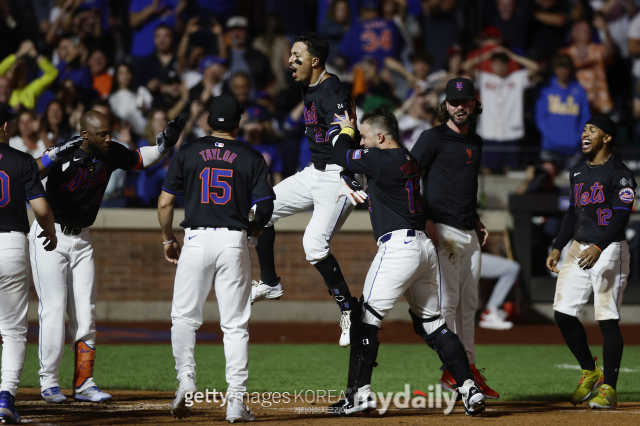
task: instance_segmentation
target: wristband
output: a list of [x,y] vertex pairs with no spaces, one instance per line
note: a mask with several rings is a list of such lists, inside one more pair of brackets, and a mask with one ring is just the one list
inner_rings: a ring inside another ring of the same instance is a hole
[[172,243],[177,241],[174,239],[173,239],[165,242],[163,242],[163,245],[167,245]]
[[594,243],[593,247],[597,248],[601,253],[602,251],[602,249],[601,249],[596,245]]
[[50,168],[53,164],[54,163],[48,156],[48,154],[44,154],[41,158],[40,157],[42,165],[46,168]]
[[350,136],[353,139],[355,135],[355,131],[353,128],[349,127],[346,127],[341,130],[340,134],[346,134]]

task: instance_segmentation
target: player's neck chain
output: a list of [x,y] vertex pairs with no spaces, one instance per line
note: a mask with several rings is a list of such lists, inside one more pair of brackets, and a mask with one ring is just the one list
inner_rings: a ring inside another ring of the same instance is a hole
[[326,68],[321,74],[319,78],[316,83],[309,86],[310,88],[313,87],[317,86],[321,81],[323,77],[327,72]]
[[601,163],[596,165],[591,165],[587,160],[587,163],[588,167],[592,168],[596,168],[601,166],[605,164],[611,158],[612,154],[610,154],[608,158]]

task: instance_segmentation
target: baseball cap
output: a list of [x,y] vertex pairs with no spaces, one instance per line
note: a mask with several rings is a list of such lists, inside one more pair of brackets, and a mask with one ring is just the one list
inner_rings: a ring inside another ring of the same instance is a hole
[[213,55],[207,55],[202,58],[199,64],[199,69],[200,73],[202,73],[210,66],[216,64],[220,64],[222,65],[227,63],[226,59]]
[[488,38],[502,38],[502,34],[500,30],[497,27],[491,26],[484,28],[481,34],[481,38],[485,39]]
[[246,17],[242,16],[234,16],[230,18],[227,21],[226,25],[227,29],[238,28],[242,28],[247,29],[248,27],[248,21]]
[[475,91],[473,83],[471,80],[464,78],[456,78],[448,81],[446,87],[446,101],[459,100],[464,100],[475,99]]
[[244,109],[240,107],[240,103],[233,95],[223,94],[213,98],[209,110],[208,124],[213,128],[221,124],[239,122]]
[[13,120],[17,118],[18,114],[15,113],[10,111],[4,103],[0,102],[0,124],[4,124],[5,123]]
[[379,0],[362,0],[361,3],[360,7],[363,9],[374,10],[378,9],[379,5]]

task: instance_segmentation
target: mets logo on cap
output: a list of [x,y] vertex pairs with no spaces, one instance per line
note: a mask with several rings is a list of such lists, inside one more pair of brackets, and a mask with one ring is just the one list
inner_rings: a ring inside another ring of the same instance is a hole
[[463,89],[463,83],[461,82],[457,82],[456,85],[457,90],[460,91]]
[[634,199],[635,195],[634,191],[630,188],[626,187],[628,188],[623,188],[619,193],[619,197],[623,202],[627,203],[631,203]]

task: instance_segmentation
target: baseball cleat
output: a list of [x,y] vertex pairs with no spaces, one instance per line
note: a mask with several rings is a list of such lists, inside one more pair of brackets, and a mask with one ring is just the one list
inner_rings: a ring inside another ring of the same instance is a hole
[[477,384],[472,379],[467,379],[462,386],[457,389],[461,394],[465,409],[465,414],[469,416],[476,416],[485,410],[485,398]]
[[178,389],[175,394],[175,397],[171,406],[171,413],[179,419],[186,417],[190,414],[191,407],[186,405],[188,399],[190,399],[197,390],[195,383],[196,379],[194,374],[189,374],[181,380]]
[[449,372],[447,368],[443,372],[440,382],[440,384],[443,390],[446,391],[453,393],[458,392],[454,389],[457,385],[455,380]]
[[589,401],[589,406],[594,409],[615,409],[617,406],[617,397],[616,390],[608,385],[604,384],[599,387],[598,391],[598,395],[593,398]]
[[265,300],[273,299],[278,300],[283,294],[283,290],[280,278],[278,278],[278,282],[276,286],[271,286],[261,281],[252,281],[252,287],[251,302],[252,304],[258,301]]
[[227,401],[227,411],[226,420],[232,423],[239,421],[255,421],[255,414],[251,412],[249,408],[240,401],[238,400],[231,399]]
[[57,386],[41,391],[41,395],[47,403],[54,403],[59,404],[67,401],[67,399],[62,393],[60,387]]
[[581,370],[581,377],[576,389],[569,400],[574,406],[585,401],[603,384],[604,376],[602,369],[597,365],[597,357],[594,357],[595,370]]
[[347,416],[357,413],[368,413],[376,409],[377,407],[376,397],[372,390],[371,385],[366,385],[360,388],[359,388],[357,392],[351,393],[345,398],[329,407],[330,411],[329,412],[334,415]]
[[349,310],[347,311],[342,311],[342,315],[340,321],[340,326],[342,330],[339,342],[340,346],[347,348],[350,344],[350,332],[351,324],[350,317],[351,311]]
[[474,377],[476,383],[482,392],[486,399],[498,399],[500,395],[486,384],[486,379],[482,374],[486,369],[479,370],[472,366],[472,370]]
[[508,330],[513,327],[513,323],[505,320],[506,316],[504,317],[500,314],[499,310],[495,309],[486,309],[481,315],[479,323],[479,326],[483,328],[497,330]]
[[92,386],[80,392],[75,389],[73,396],[76,402],[109,402],[113,399],[111,395],[102,391],[96,386]]
[[17,411],[15,407],[15,398],[10,392],[6,391],[2,391],[0,394],[0,422],[8,424],[14,424],[21,423],[21,418]]

